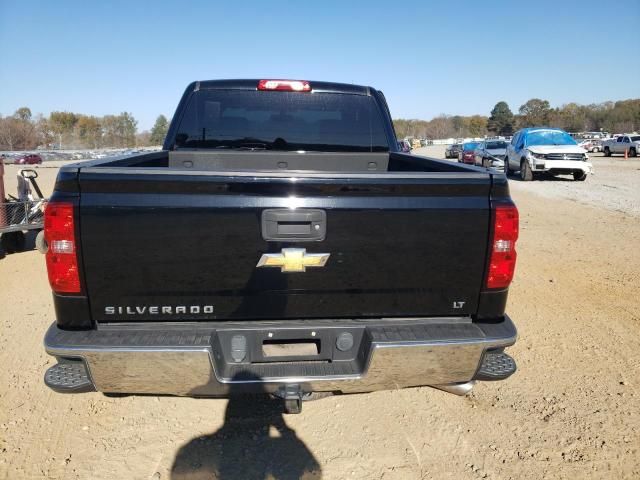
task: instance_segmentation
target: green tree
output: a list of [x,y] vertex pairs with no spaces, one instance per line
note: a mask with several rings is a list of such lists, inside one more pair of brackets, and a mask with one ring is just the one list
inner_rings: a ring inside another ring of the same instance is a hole
[[136,134],[136,146],[140,147],[143,146],[152,146],[152,143],[150,141],[151,134],[150,131],[146,130]]
[[456,131],[455,131],[451,117],[441,114],[428,122],[428,126],[427,133],[428,137],[434,139],[439,139],[450,138],[456,136]]
[[159,115],[156,120],[154,125],[151,131],[150,142],[153,145],[160,145],[163,143],[168,130],[169,124],[167,118],[163,115]]
[[127,112],[120,113],[120,122],[124,146],[129,147],[135,146],[137,129],[137,122],[131,113]]
[[27,107],[22,107],[18,109],[17,109],[14,115],[16,118],[22,121],[30,121],[32,116],[32,114],[31,110]]
[[18,141],[19,133],[18,120],[13,117],[7,117],[5,118],[0,118],[0,148],[3,150],[14,150]]
[[50,148],[51,144],[53,144],[55,140],[48,121],[42,114],[38,114],[36,117],[34,122],[35,130],[38,140],[38,144],[42,145],[46,148]]
[[120,138],[119,139],[118,117],[114,115],[105,115],[102,119],[103,134],[104,144],[105,147],[114,147],[119,146]]
[[551,111],[550,105],[548,101],[535,98],[529,100],[518,109],[521,117],[521,126],[523,127],[546,126],[549,122]]
[[102,118],[102,126],[104,134],[104,142],[105,146],[121,148],[135,146],[137,127],[137,122],[130,112],[124,112],[119,115],[107,115]]
[[487,130],[498,135],[512,135],[514,128],[514,117],[507,103],[502,100],[495,105],[490,114],[487,124]]
[[550,114],[549,123],[548,121],[549,126],[561,128],[569,132],[579,132],[589,130],[590,126],[587,120],[588,108],[574,103],[569,103],[557,109],[553,109]]
[[459,137],[463,137],[467,136],[467,132],[465,118],[461,116],[458,115],[451,117],[451,124],[456,136]]
[[57,134],[67,134],[72,132],[78,120],[78,116],[72,112],[68,112],[52,111],[49,117],[49,123],[53,132]]
[[8,146],[10,150],[15,149],[26,150],[35,148],[38,144],[38,140],[34,125],[31,119],[31,110],[25,106],[15,111],[13,116],[3,119],[0,128],[0,143]]
[[400,139],[406,136],[407,126],[407,120],[403,119],[394,119],[393,122],[394,129],[396,133],[397,138]]
[[80,115],[76,125],[76,129],[78,137],[83,146],[91,148],[97,148],[100,146],[102,137],[102,126],[100,121],[97,117]]
[[63,148],[63,146],[69,146],[73,141],[74,128],[78,120],[78,116],[71,112],[65,112],[55,111],[50,114],[48,123],[51,130],[54,134],[58,143],[58,148]]
[[624,100],[615,102],[611,108],[606,113],[604,120],[604,128],[610,132],[621,133],[630,132],[640,130],[640,99],[634,99],[630,100]]
[[475,137],[481,137],[485,135],[487,131],[487,127],[488,121],[487,117],[479,115],[474,115],[470,117],[466,117],[466,128],[470,136]]

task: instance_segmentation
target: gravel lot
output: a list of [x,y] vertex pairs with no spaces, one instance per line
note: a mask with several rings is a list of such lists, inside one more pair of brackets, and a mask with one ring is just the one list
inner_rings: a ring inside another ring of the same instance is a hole
[[562,198],[585,204],[625,213],[636,217],[640,217],[640,158],[624,160],[621,156],[607,158],[600,154],[592,154],[590,157],[593,164],[595,173],[586,180],[586,185],[575,182],[567,177],[558,177],[554,179],[530,182],[519,182],[516,188],[549,198]]
[[[341,479],[471,479],[572,478],[625,479],[640,478],[640,223],[638,219],[639,160],[594,158],[596,173],[585,182],[542,181],[510,183],[521,217],[518,265],[507,308],[519,329],[519,342],[510,349],[520,368],[507,382],[480,383],[468,397],[457,397],[427,387],[329,398],[305,404],[302,415],[282,416],[272,401],[254,399],[250,401],[151,397],[110,398],[97,393],[68,396],[53,393],[42,384],[43,373],[54,361],[43,352],[42,339],[54,316],[42,255],[32,251],[10,255],[0,261],[0,442],[0,478],[97,479],[310,478]],[[40,168],[43,190],[51,192],[56,169]],[[15,176],[14,167],[7,167],[7,176]],[[437,147],[426,151],[437,156]]]
[[[516,178],[511,183],[513,189],[532,193],[551,199],[559,198],[606,209],[625,213],[636,217],[640,217],[640,158],[625,159],[621,156],[605,157],[603,153],[593,153],[589,155],[595,171],[585,182],[574,182],[570,176],[562,176],[530,182],[523,182]],[[432,146],[414,150],[415,153],[444,159],[444,146]]]

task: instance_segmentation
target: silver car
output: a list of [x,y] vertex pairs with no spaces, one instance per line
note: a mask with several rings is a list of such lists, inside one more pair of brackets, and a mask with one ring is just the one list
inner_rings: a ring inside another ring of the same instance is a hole
[[452,158],[458,158],[458,154],[462,148],[462,144],[458,143],[454,143],[447,146],[445,150],[445,158],[449,159]]
[[474,152],[475,160],[475,164],[486,167],[504,168],[504,161],[506,154],[507,142],[503,140],[487,140],[478,144]]

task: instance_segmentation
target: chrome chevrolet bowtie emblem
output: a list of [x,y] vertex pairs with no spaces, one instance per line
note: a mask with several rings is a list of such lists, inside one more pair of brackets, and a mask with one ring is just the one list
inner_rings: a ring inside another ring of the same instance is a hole
[[262,255],[256,267],[280,267],[281,271],[286,273],[299,272],[305,272],[307,267],[324,267],[330,255],[327,253],[307,253],[305,248],[283,248],[280,253],[266,253]]

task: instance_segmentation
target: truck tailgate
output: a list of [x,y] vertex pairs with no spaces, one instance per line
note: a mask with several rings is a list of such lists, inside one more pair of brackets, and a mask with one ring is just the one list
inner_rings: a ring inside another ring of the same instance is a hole
[[[86,286],[93,318],[99,322],[336,318],[470,315],[476,312],[484,275],[489,234],[491,175],[483,173],[304,174],[294,178],[290,174],[190,173],[166,171],[87,168],[80,171],[80,236]],[[262,214],[265,209],[318,210],[326,212],[326,237],[320,241],[268,241],[263,238]],[[282,248],[302,248],[309,254],[318,253],[330,254],[324,266],[295,273],[283,273],[280,268],[256,267],[264,253],[282,254]]]

